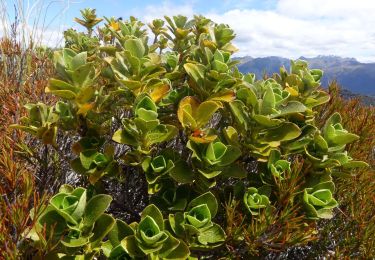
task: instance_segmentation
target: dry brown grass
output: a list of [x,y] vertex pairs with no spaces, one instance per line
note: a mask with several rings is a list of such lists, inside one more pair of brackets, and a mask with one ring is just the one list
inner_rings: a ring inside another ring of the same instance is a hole
[[340,113],[343,120],[343,124],[348,131],[355,133],[360,136],[359,140],[353,143],[348,146],[348,152],[354,159],[366,161],[370,166],[369,168],[355,172],[350,176],[335,177],[336,191],[336,196],[339,202],[339,212],[335,219],[325,227],[324,233],[331,237],[321,238],[324,240],[333,240],[338,241],[335,251],[336,257],[357,257],[365,259],[369,259],[375,257],[375,158],[375,107],[364,106],[358,98],[346,100],[339,96],[340,89],[335,81],[330,86],[329,91],[332,97],[329,103],[321,108],[319,121],[323,122],[335,111]]
[[23,160],[17,154],[17,148],[19,144],[25,142],[25,134],[18,131],[13,131],[7,127],[18,120],[24,114],[23,105],[29,102],[35,102],[40,99],[47,101],[44,95],[44,89],[53,70],[53,67],[47,54],[36,50],[32,45],[25,49],[14,39],[4,38],[0,41],[0,110],[1,114],[0,121],[0,217],[0,259],[16,259],[22,246],[22,234],[33,224],[29,217],[30,210],[34,205],[38,205],[44,200],[43,195],[36,192],[33,169]]

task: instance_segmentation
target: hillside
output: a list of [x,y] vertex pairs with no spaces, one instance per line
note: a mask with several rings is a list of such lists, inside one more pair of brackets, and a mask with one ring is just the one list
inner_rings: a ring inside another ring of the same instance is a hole
[[[353,58],[343,58],[335,56],[318,56],[314,58],[310,58],[300,57],[300,58],[308,61],[311,68],[318,68],[324,70],[324,75],[322,81],[322,86],[327,86],[329,82],[336,79],[341,86],[350,92],[364,96],[368,96],[367,99],[375,98],[375,63],[362,63]],[[273,56],[261,58],[253,58],[248,56],[246,57],[238,58],[241,62],[238,67],[240,71],[244,73],[249,72],[255,73],[258,78],[265,74],[269,75],[279,71],[279,67],[284,66],[289,70],[290,64],[290,59]]]

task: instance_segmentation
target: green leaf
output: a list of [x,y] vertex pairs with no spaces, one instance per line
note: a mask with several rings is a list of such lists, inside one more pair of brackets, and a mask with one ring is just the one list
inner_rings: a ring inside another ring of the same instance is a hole
[[178,134],[176,133],[178,132],[176,127],[172,125],[158,125],[155,129],[147,133],[146,137],[145,138],[145,142],[149,145],[162,142],[167,141],[171,139]]
[[226,89],[219,91],[220,92],[214,94],[210,96],[208,100],[215,101],[230,102],[234,100],[236,96],[233,90]]
[[211,214],[207,204],[201,204],[190,209],[188,213],[185,213],[185,216],[188,222],[196,228],[199,229],[211,223]]
[[127,224],[123,221],[119,219],[116,219],[116,222],[113,227],[108,234],[108,238],[113,246],[116,246],[120,244],[121,240],[128,236],[133,235],[134,235],[134,232],[132,228]]
[[93,87],[89,86],[85,87],[83,87],[76,97],[77,104],[78,103],[82,105],[86,104],[88,102],[93,98],[95,93],[95,89]]
[[69,193],[73,192],[74,189],[72,185],[66,184],[62,184],[64,185],[61,185],[59,189],[59,193]]
[[191,96],[187,96],[182,99],[179,104],[177,114],[179,120],[183,127],[189,127],[194,129],[198,127],[197,126],[195,118],[196,111],[198,108],[200,103],[197,99],[197,98]]
[[189,63],[185,63],[184,66],[184,68],[188,75],[199,85],[201,85],[203,82],[205,70],[206,69],[204,65],[200,64]]
[[88,150],[87,150],[80,153],[80,158],[82,165],[86,170],[90,169],[90,168],[94,161],[95,157],[99,154],[96,150],[92,149]]
[[213,101],[205,101],[198,106],[196,113],[195,119],[197,123],[197,128],[201,128],[205,126],[211,118],[214,113],[220,108],[222,107],[221,103]]
[[175,214],[169,214],[168,218],[168,222],[173,232],[178,236],[182,236],[184,233],[183,222],[184,224],[184,216],[182,212],[178,212]]
[[172,235],[167,232],[166,232],[168,236],[167,240],[163,243],[163,247],[158,251],[158,256],[164,259],[167,256],[172,252],[179,246],[180,242],[180,241],[172,236]]
[[138,246],[138,243],[134,235],[130,235],[132,236],[128,236],[121,241],[121,245],[128,254],[133,257],[139,257],[144,256],[144,254]]
[[283,117],[287,115],[298,113],[302,113],[306,111],[307,108],[301,103],[297,101],[290,101],[284,106],[277,107],[280,112],[276,114],[271,116],[272,117],[274,118],[279,117]]
[[180,161],[175,162],[175,165],[168,174],[176,181],[180,183],[192,183],[194,180],[194,173],[190,168],[188,164],[184,161],[180,160]]
[[235,119],[240,126],[244,129],[246,130],[248,128],[247,125],[249,121],[249,118],[245,111],[245,105],[239,100],[234,100],[234,101],[229,103],[230,108],[233,114]]
[[87,52],[82,52],[76,55],[75,55],[71,61],[71,67],[69,67],[73,70],[74,70],[78,69],[81,66],[85,64],[86,64],[87,56]]
[[280,123],[283,121],[278,119],[273,119],[269,116],[259,115],[256,114],[251,117],[259,124],[266,127],[274,127],[280,125]]
[[[71,215],[74,219],[79,220],[82,216],[84,212],[86,205],[87,196],[86,195],[86,189],[79,187],[80,188],[76,188],[73,192],[72,195],[78,196],[79,198],[78,205],[77,203],[76,207]],[[79,196],[75,194],[78,192],[76,191],[80,192]]]
[[248,106],[250,106],[254,107],[257,105],[258,101],[257,97],[253,90],[249,87],[241,87],[237,92],[237,98],[243,102]]
[[145,48],[142,41],[139,39],[129,39],[125,41],[124,45],[125,49],[129,51],[130,52],[132,56],[134,56],[138,58],[142,58],[145,54]]
[[47,90],[51,91],[56,90],[66,90],[70,91],[74,93],[77,93],[79,90],[80,89],[64,81],[52,78],[50,79],[49,80],[49,84],[46,89],[46,92],[48,92]]
[[69,237],[67,240],[61,240],[61,243],[65,246],[71,248],[81,247],[89,243],[89,239],[86,237],[81,237],[76,239],[74,238],[70,239]]
[[74,86],[82,88],[91,86],[93,83],[95,76],[95,71],[93,63],[88,63],[86,64],[81,66],[73,72],[72,77],[73,82]]
[[264,135],[263,137],[264,141],[268,142],[281,141],[285,141],[292,140],[298,137],[301,133],[301,131],[299,127],[293,123],[287,122],[285,122],[280,125],[276,127],[267,130]]
[[206,203],[210,211],[212,218],[215,217],[218,209],[218,206],[217,201],[214,195],[210,192],[207,192],[197,197],[191,201],[188,205],[188,207],[189,209]]
[[242,154],[240,148],[239,148],[236,146],[228,145],[224,155],[223,156],[220,160],[218,166],[227,166],[231,164],[238,159],[241,155]]
[[344,164],[343,163],[343,168],[346,169],[358,168],[362,168],[369,167],[369,164],[365,163],[367,162],[360,161],[356,161],[352,160],[354,161],[350,161]]
[[276,101],[275,100],[275,96],[271,87],[271,86],[268,85],[266,88],[263,98],[262,103],[261,109],[261,113],[265,115],[272,114],[274,110]]
[[190,252],[189,248],[185,243],[185,242],[181,240],[179,240],[179,243],[177,247],[171,252],[167,255],[163,257],[164,259],[177,260],[184,260],[188,258],[190,254]]
[[139,144],[136,138],[128,133],[128,132],[121,129],[119,129],[113,134],[112,139],[114,141],[121,144],[125,144],[133,146],[138,146]]
[[94,248],[98,246],[106,235],[110,232],[115,223],[115,219],[111,216],[107,214],[102,214],[97,220],[95,223],[94,228],[92,232],[94,234],[90,239],[91,246]]
[[69,90],[51,90],[47,88],[46,88],[45,92],[48,93],[50,93],[59,97],[69,100],[75,99],[77,95],[73,92]]
[[[46,209],[38,219],[38,224],[42,227],[46,226],[46,235],[52,235],[56,238],[60,239],[61,235],[62,236],[63,232],[65,232],[67,223],[63,217],[56,211],[56,209],[51,206],[47,206],[47,208]],[[77,223],[72,223],[75,224]]]
[[[164,233],[162,230],[161,230],[156,222],[153,218],[149,216],[144,216],[139,223],[138,228],[137,234],[136,234],[138,239],[145,243],[145,245],[139,244],[140,248],[143,252],[147,253],[146,250],[148,251],[149,247],[152,246],[158,245],[161,239],[162,241]],[[154,251],[158,251],[156,250],[151,250]]]
[[141,216],[142,219],[148,216],[152,218],[158,226],[160,230],[164,230],[164,225],[163,216],[161,212],[154,204],[150,204],[142,211]]
[[224,242],[226,237],[224,230],[218,225],[219,224],[214,223],[213,224],[210,228],[206,229],[198,235],[198,240],[201,244],[205,245],[210,244]]
[[220,176],[223,178],[227,178],[232,177],[237,178],[241,178],[241,179],[246,177],[248,173],[247,172],[245,169],[238,164],[236,163],[234,163],[225,168],[222,172]]
[[84,226],[89,227],[93,225],[96,221],[106,210],[109,206],[112,200],[112,197],[108,195],[104,194],[100,194],[92,197],[87,204],[83,218],[83,224]]

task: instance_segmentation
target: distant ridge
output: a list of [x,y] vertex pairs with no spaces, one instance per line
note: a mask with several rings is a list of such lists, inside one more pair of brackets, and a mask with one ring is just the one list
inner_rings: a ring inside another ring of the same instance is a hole
[[[362,63],[353,58],[344,58],[336,56],[319,56],[312,58],[301,57],[299,58],[309,62],[310,68],[316,68],[324,70],[324,75],[322,79],[322,86],[327,87],[329,82],[336,80],[342,87],[350,92],[364,96],[368,96],[371,98],[375,98],[375,63]],[[242,62],[237,66],[241,72],[246,73],[251,72],[256,74],[257,78],[261,78],[264,74],[271,75],[278,72],[280,67],[283,66],[289,70],[290,66],[290,59],[274,56],[259,58],[255,58],[248,56],[244,57],[236,58]]]

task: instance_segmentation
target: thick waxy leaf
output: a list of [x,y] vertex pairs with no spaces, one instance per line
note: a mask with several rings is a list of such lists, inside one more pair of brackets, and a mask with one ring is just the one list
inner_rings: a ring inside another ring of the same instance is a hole
[[163,217],[161,212],[155,205],[151,204],[150,203],[142,212],[141,217],[142,219],[148,216],[152,218],[158,226],[160,230],[164,230],[164,226]]
[[187,220],[190,224],[199,229],[200,228],[204,227],[207,224],[211,222],[211,214],[207,204],[201,204],[203,205],[196,206],[191,209],[190,210],[186,215]]
[[87,204],[85,212],[83,218],[83,225],[88,227],[92,226],[95,222],[106,210],[109,206],[112,200],[112,197],[108,195],[103,194],[99,194],[92,197]]
[[[161,255],[164,259],[183,260],[188,258],[190,254],[190,252],[189,248],[185,243],[184,241],[180,240],[178,240],[179,242],[178,246],[172,251],[167,255],[161,254]],[[163,249],[161,249],[161,252],[163,252]]]
[[52,78],[49,80],[49,84],[47,88],[46,87],[46,92],[50,91],[59,90],[64,90],[72,92],[75,94],[75,92],[76,94],[79,90],[80,89],[64,81]]
[[206,101],[202,103],[201,103],[197,109],[196,113],[195,114],[195,118],[197,123],[197,127],[200,128],[205,126],[211,118],[214,113],[220,108],[223,106],[219,103],[214,101]]
[[178,118],[181,124],[185,127],[191,127],[195,128],[196,126],[195,118],[195,113],[199,105],[199,102],[195,97],[187,96],[180,101],[177,113]]
[[220,142],[215,142],[217,143],[210,143],[206,151],[206,157],[210,162],[215,163],[221,159],[224,155],[226,152],[227,148],[224,144]]
[[86,237],[80,237],[82,238],[72,239],[62,240],[61,243],[65,246],[71,248],[81,247],[89,243],[89,239]]
[[202,244],[204,245],[217,243],[224,242],[226,237],[224,230],[217,224],[215,223],[209,228],[204,230],[204,232],[201,232],[199,236],[198,237],[198,241]]
[[237,122],[243,129],[247,130],[248,128],[249,116],[246,114],[245,109],[245,105],[239,100],[234,100],[234,101],[229,103],[230,107],[235,119]]
[[71,215],[74,219],[79,220],[82,216],[84,212],[86,206],[87,194],[85,189],[83,188],[77,188],[73,191],[72,195],[79,197],[78,203],[77,204],[74,210]]
[[132,55],[138,58],[142,58],[144,56],[145,52],[145,48],[141,40],[139,39],[129,39],[125,41],[124,45],[125,49],[129,51],[131,54]]
[[95,93],[95,89],[93,87],[89,86],[85,87],[83,87],[80,91],[76,97],[76,102],[82,105],[86,104],[88,102],[93,98]]
[[167,256],[175,250],[176,250],[181,242],[177,239],[172,236],[172,235],[167,232],[166,232],[168,236],[167,240],[163,243],[163,247],[159,250],[158,254],[160,257],[164,257]]
[[86,64],[87,56],[87,52],[82,52],[76,55],[75,55],[71,61],[71,67],[69,67],[73,70],[74,70],[78,69],[81,66],[85,64]]
[[225,89],[227,90],[223,90],[215,94],[211,95],[209,99],[208,100],[216,101],[229,102],[233,101],[234,100],[236,96],[234,92],[234,91]]
[[266,142],[281,141],[286,141],[294,139],[298,137],[301,133],[301,131],[299,127],[293,123],[287,122],[286,122],[274,128],[268,129],[265,133],[263,138]]
[[308,187],[304,189],[303,198],[303,204],[307,217],[312,219],[325,218],[332,218],[332,209],[338,205],[336,200],[332,196],[335,188],[332,181],[332,177],[328,174],[324,174],[320,176],[308,179],[307,184]]
[[238,159],[241,155],[241,151],[237,146],[227,145],[227,147],[226,151],[224,155],[221,159],[219,164],[217,165],[222,166],[227,166],[231,164]]
[[272,116],[273,118],[278,117],[286,116],[287,115],[297,113],[301,113],[305,112],[307,108],[301,103],[297,101],[291,101],[286,104],[288,105],[278,107],[278,109],[280,112]]
[[257,97],[253,90],[251,88],[247,87],[241,87],[237,92],[237,98],[242,101],[248,106],[250,106],[255,107],[258,102]]
[[146,217],[143,217],[138,226],[141,237],[143,242],[150,246],[153,245],[161,239],[164,234],[156,222],[153,218],[149,216],[144,216]]
[[116,131],[113,136],[112,139],[114,141],[121,144],[125,144],[134,146],[138,146],[139,144],[136,138],[128,133],[127,131],[120,129]]
[[201,64],[186,63],[185,65],[184,63],[184,68],[185,70],[188,74],[198,85],[202,85],[203,84],[204,74],[206,68]]
[[107,214],[102,214],[98,219],[95,224],[93,231],[92,231],[94,235],[90,238],[90,242],[93,247],[94,247],[98,246],[103,239],[110,231],[114,225],[115,223],[115,219],[111,216]]
[[211,192],[207,192],[197,197],[191,201],[188,205],[188,207],[189,209],[199,205],[206,204],[210,211],[211,215],[212,218],[216,216],[217,211],[218,207],[217,201],[215,197]]
[[154,102],[158,102],[162,99],[167,96],[168,93],[171,89],[169,85],[165,84],[162,85],[154,88],[153,89],[150,94],[150,96]]
[[269,86],[268,86],[265,91],[261,105],[261,113],[264,115],[272,114],[274,112],[275,104],[275,96],[271,87]]
[[59,193],[69,193],[73,192],[74,189],[73,186],[72,186],[68,184],[63,184],[59,189]]
[[66,229],[66,222],[64,218],[52,207],[48,206],[41,216],[38,219],[38,224],[42,227],[46,226],[46,234],[52,234],[56,237],[60,239],[60,237]]
[[144,256],[144,254],[138,246],[138,243],[134,235],[132,235],[127,237],[121,241],[121,245],[128,254],[133,257],[139,257]]
[[90,86],[93,84],[95,76],[95,71],[94,67],[92,63],[88,63],[86,64],[81,66],[74,71],[72,75],[72,78],[74,86],[82,88]]
[[108,238],[113,246],[116,246],[120,244],[121,240],[128,236],[133,235],[134,235],[134,232],[132,228],[127,224],[121,220],[120,219],[116,219],[116,221],[113,227],[108,234]]
[[235,178],[245,178],[247,175],[248,174],[246,170],[238,164],[236,163],[234,163],[225,168],[221,173],[221,177],[224,178],[234,177]]
[[343,168],[345,169],[358,168],[362,168],[369,167],[369,164],[365,163],[367,162],[359,161],[350,161],[348,162],[344,164],[343,163]]
[[194,179],[194,172],[189,168],[188,164],[184,161],[178,161],[168,174],[176,181],[180,183],[192,183]]
[[151,131],[146,135],[145,140],[146,144],[151,145],[153,144],[162,142],[167,141],[171,139],[175,136],[177,135],[177,129],[175,126],[171,125],[158,125],[155,129]]
[[80,154],[80,159],[83,167],[88,170],[94,162],[94,161],[96,157],[99,153],[95,150],[87,150],[81,153]]
[[258,190],[258,189],[254,187],[249,187],[245,193],[244,198],[244,203],[246,207],[252,215],[258,215],[260,210],[266,208],[270,205],[270,202],[268,198],[269,197],[264,194],[263,194],[261,189]]

